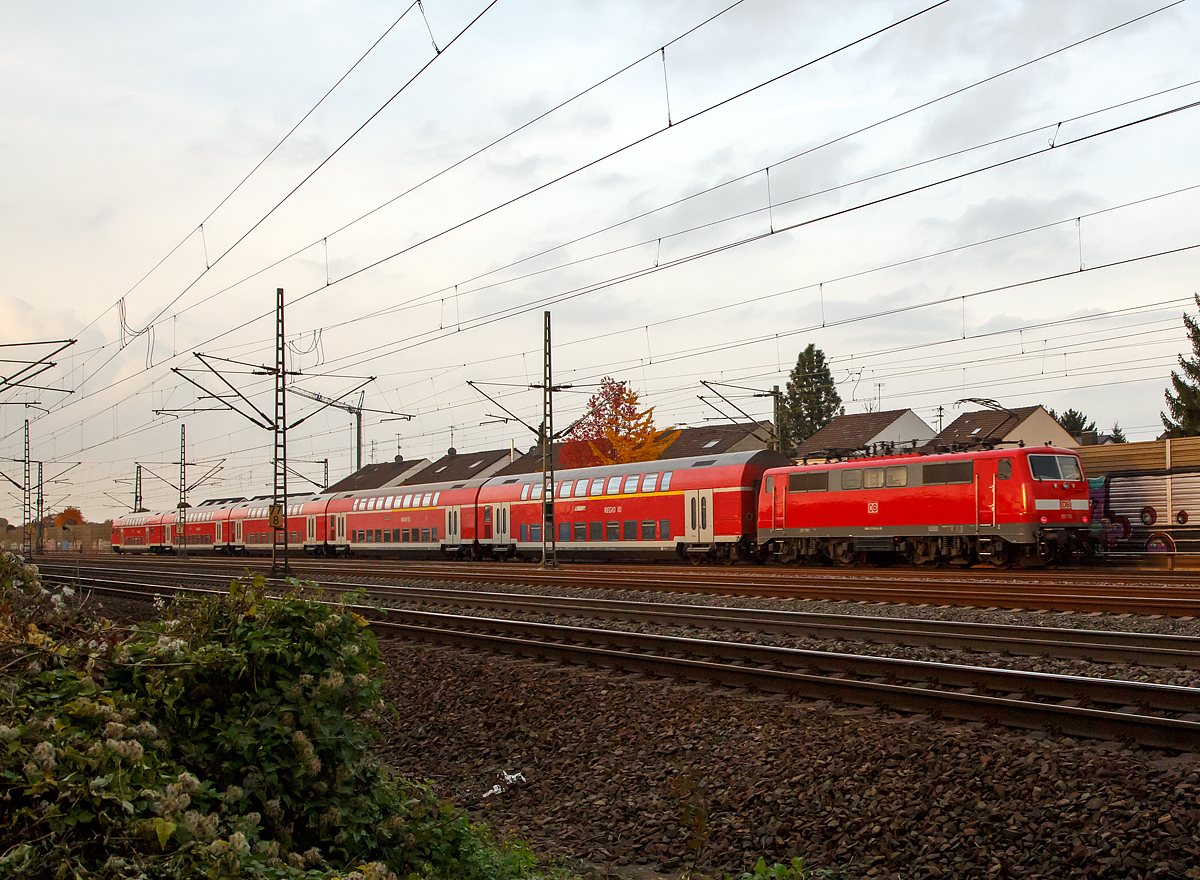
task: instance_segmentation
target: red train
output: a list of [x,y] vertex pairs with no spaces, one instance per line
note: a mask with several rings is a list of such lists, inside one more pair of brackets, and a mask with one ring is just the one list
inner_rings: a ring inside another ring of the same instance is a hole
[[[915,562],[986,559],[1001,562],[1060,558],[1089,540],[1088,491],[1076,456],[1068,450],[1047,447],[931,456],[894,456],[797,467],[776,453],[762,451],[571,470],[557,473],[554,491],[554,535],[559,552],[568,557],[622,559],[685,558],[694,561],[854,561],[872,554],[898,555]],[[543,539],[541,474],[528,474],[353,492],[292,496],[285,511],[289,545],[313,556],[342,556],[539,558]],[[113,549],[119,552],[177,552],[182,543],[192,552],[250,555],[271,553],[270,498],[210,500],[186,511],[186,522],[179,523],[176,511],[133,515],[113,521]]]

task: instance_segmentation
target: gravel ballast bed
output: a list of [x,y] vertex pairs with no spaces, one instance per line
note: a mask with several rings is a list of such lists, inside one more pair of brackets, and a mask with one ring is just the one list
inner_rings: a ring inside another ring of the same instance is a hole
[[[808,865],[848,877],[1200,877],[1200,759],[1075,740],[777,698],[397,641],[383,642],[390,673],[386,694],[399,714],[385,729],[384,758],[404,775],[432,780],[438,792],[502,830],[530,840],[537,850],[623,871],[635,866],[671,874],[683,867],[689,836],[679,817],[688,784],[701,785],[707,818],[701,869],[714,876],[748,870],[760,854],[770,863],[802,855]],[[521,774],[525,779],[505,786],[503,774]],[[485,796],[499,782],[504,791]]]
[[[381,602],[388,607],[410,607],[429,612],[492,618],[531,620],[551,624],[662,635],[693,639],[733,641],[780,647],[1046,673],[1154,683],[1200,688],[1200,670],[1156,667],[1118,663],[1054,658],[1042,655],[1016,655],[1000,652],[979,652],[932,646],[915,646],[763,633],[750,630],[680,627],[597,618],[515,612],[450,605],[402,602],[390,597]],[[1195,636],[1200,635],[1200,624],[1197,620],[1121,615],[1013,611],[1007,610],[756,598],[570,589],[559,590],[501,589],[492,584],[459,589],[577,598],[734,607],[846,615],[852,617],[940,620],[1069,629],[1120,631]],[[446,589],[450,585],[440,582],[413,585]]]

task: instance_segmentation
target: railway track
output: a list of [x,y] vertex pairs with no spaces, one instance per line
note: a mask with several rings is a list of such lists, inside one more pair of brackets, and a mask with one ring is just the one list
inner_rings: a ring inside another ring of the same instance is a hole
[[[601,666],[663,677],[702,681],[795,696],[1026,728],[1048,729],[1074,736],[1129,741],[1148,746],[1191,751],[1200,750],[1200,689],[1175,686],[778,647],[730,641],[682,637],[403,608],[366,608],[357,608],[383,638],[395,637],[581,664]],[[115,582],[93,577],[93,589],[118,598],[145,602],[157,591],[217,592],[211,587]],[[425,599],[444,601],[446,591],[426,591]],[[644,613],[650,610],[625,607],[621,613]],[[702,613],[724,613],[729,609],[701,609]],[[737,625],[746,626],[754,619],[746,616]]]
[[[880,617],[857,617],[846,614],[824,614],[766,609],[657,603],[381,584],[371,586],[372,595],[391,602],[472,608],[517,614],[602,619],[660,626],[713,629],[905,646],[930,646],[984,653],[992,652],[1150,666],[1200,669],[1200,638],[1187,636]],[[126,579],[137,571],[115,575],[106,568],[72,570],[77,581],[105,585],[132,584]],[[217,586],[219,581],[210,574],[174,570],[170,575],[176,583],[205,587]],[[337,591],[361,589],[363,584],[323,580],[322,586]],[[156,581],[140,584],[150,590],[161,586]],[[63,569],[46,569],[61,576]]]
[[[1183,617],[1200,616],[1200,585],[1194,575],[1174,572],[1077,571],[999,571],[992,569],[937,569],[923,570],[873,569],[814,569],[771,567],[694,568],[670,566],[573,566],[548,572],[526,563],[466,563],[371,560],[301,560],[294,565],[295,576],[321,581],[333,574],[347,576],[559,587],[563,586],[716,595],[731,595],[1040,610],[1121,613]],[[234,559],[211,557],[189,559],[95,556],[68,563],[45,559],[43,565],[118,565],[123,568],[200,570],[231,577],[246,571],[267,571],[269,561],[255,558]]]

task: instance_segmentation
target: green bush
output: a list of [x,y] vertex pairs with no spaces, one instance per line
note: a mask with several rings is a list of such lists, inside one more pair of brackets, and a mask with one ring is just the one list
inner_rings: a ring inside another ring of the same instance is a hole
[[529,876],[533,860],[523,848],[491,844],[483,833],[421,784],[395,779],[371,755],[373,721],[384,708],[379,692],[380,654],[366,622],[344,605],[299,594],[269,599],[260,580],[247,587],[234,580],[227,597],[174,601],[159,620],[124,634],[105,622],[89,624],[73,603],[69,588],[56,591],[43,587],[33,568],[6,554],[0,570],[0,877],[445,877],[465,880]]

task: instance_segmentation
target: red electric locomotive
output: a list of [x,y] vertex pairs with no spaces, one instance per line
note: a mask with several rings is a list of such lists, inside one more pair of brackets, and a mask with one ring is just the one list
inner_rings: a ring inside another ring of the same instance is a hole
[[999,564],[1070,559],[1072,550],[1088,548],[1090,512],[1088,489],[1077,455],[1066,448],[1036,447],[937,455],[894,456],[772,469],[765,474],[758,502],[758,539],[761,549],[781,562],[799,560],[853,562],[874,554],[897,556],[914,563],[990,561]]

